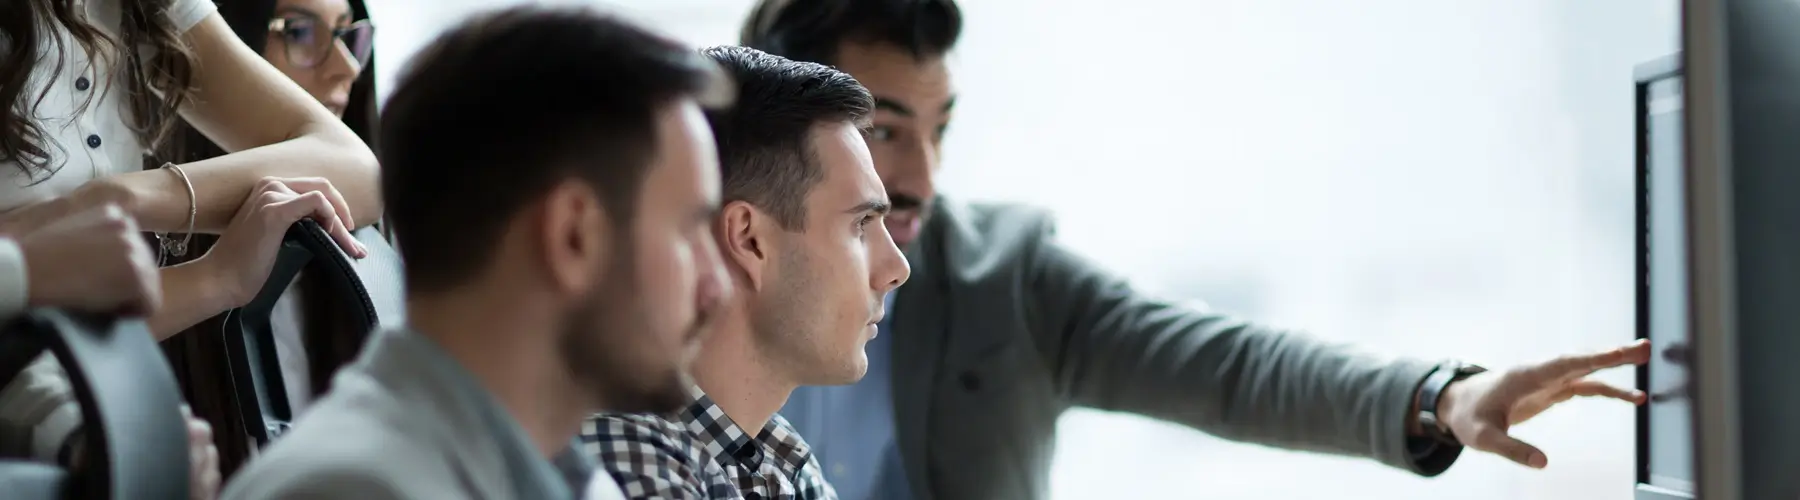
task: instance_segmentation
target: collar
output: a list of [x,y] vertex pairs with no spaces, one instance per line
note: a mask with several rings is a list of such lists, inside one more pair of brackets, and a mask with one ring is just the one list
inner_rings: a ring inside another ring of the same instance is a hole
[[468,478],[493,488],[497,478],[501,484],[510,483],[510,491],[519,498],[567,498],[582,485],[592,469],[592,464],[570,450],[578,449],[573,444],[553,461],[544,458],[519,424],[461,363],[430,338],[407,330],[378,330],[372,337],[359,363],[366,372],[380,383],[422,399],[416,407],[430,408],[453,429],[482,429],[478,434],[488,439],[461,441],[458,459],[467,470],[481,476]]
[[722,461],[730,461],[755,470],[766,457],[780,460],[780,468],[791,472],[801,470],[811,459],[811,449],[787,420],[775,413],[754,437],[742,429],[708,396],[698,386],[690,386],[690,394],[695,400],[679,414],[680,422],[708,453]]

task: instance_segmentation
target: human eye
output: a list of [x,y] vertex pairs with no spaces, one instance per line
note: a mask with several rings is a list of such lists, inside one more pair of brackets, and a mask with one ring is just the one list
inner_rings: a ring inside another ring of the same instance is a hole
[[877,125],[872,127],[868,130],[868,139],[875,141],[887,141],[892,140],[895,132],[894,127]]
[[289,42],[302,45],[311,45],[317,40],[317,29],[311,22],[299,19],[291,19],[286,24],[283,35]]
[[865,215],[859,219],[856,226],[857,234],[859,238],[865,236],[867,227],[870,223],[878,221],[880,218],[879,214],[871,213]]

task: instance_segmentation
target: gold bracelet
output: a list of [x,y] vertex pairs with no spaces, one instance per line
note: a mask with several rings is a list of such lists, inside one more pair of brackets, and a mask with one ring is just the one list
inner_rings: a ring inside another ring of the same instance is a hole
[[178,258],[185,256],[188,250],[197,217],[197,197],[192,182],[179,165],[170,162],[164,164],[161,168],[172,171],[183,183],[186,189],[190,203],[190,209],[187,230],[179,241],[165,235],[157,235],[162,248],[167,255]]

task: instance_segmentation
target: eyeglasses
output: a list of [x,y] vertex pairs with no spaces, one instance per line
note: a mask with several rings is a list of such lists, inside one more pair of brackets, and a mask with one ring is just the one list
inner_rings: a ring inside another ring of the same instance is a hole
[[374,26],[367,20],[361,20],[341,28],[334,28],[315,16],[300,14],[295,14],[270,20],[269,31],[278,34],[285,45],[285,55],[292,64],[305,68],[314,67],[323,62],[336,47],[335,41],[341,40],[359,66],[366,65],[371,54]]

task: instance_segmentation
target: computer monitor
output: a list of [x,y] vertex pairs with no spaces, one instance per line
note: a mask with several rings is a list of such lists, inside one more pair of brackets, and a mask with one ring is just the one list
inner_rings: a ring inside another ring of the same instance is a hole
[[1800,2],[1789,0],[1690,0],[1683,2],[1682,93],[1684,97],[1687,241],[1689,302],[1687,312],[1692,349],[1695,497],[1704,500],[1800,500],[1800,315],[1800,127]]
[[1684,355],[1690,345],[1688,307],[1689,300],[1685,184],[1683,91],[1678,55],[1640,65],[1635,72],[1637,219],[1636,326],[1638,338],[1650,339],[1655,353],[1649,364],[1638,367],[1638,388],[1651,395],[1651,402],[1637,409],[1637,468],[1636,500],[1694,499],[1695,475],[1691,400],[1687,392],[1692,383]]

